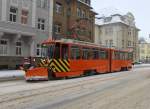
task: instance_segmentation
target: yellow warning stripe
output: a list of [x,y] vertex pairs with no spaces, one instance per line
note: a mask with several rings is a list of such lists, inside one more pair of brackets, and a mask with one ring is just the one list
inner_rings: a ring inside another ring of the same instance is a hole
[[54,69],[52,69],[54,73],[55,72],[57,71],[53,70],[55,69],[59,72],[61,72],[61,70],[52,62],[50,66],[50,67],[54,67]]
[[69,61],[65,60],[64,60],[67,65],[70,66],[69,63]]
[[59,61],[63,66],[63,68],[64,66],[67,71],[66,72],[70,71],[70,70],[66,65],[60,58]]
[[69,60],[54,59],[53,59],[41,59],[40,63],[38,64],[42,67],[51,67],[53,72],[69,72],[70,70],[70,65]]
[[58,61],[54,59],[54,61],[57,65],[57,69],[58,67],[62,72],[66,72],[64,68],[62,66]]

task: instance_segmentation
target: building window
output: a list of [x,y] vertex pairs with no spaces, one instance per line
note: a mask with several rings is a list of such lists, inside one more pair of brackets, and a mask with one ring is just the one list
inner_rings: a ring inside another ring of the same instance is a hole
[[14,22],[18,21],[17,20],[17,8],[13,7],[11,7],[10,10],[10,16],[9,21]]
[[82,13],[81,17],[84,18],[86,17],[86,13],[83,9],[81,12],[81,15]]
[[131,32],[130,30],[128,33],[128,34],[130,37],[132,33]]
[[48,3],[48,0],[37,0],[37,6],[40,8],[47,8],[48,4],[47,6]]
[[8,41],[3,39],[1,40],[0,41],[0,55],[7,55],[8,51]]
[[79,8],[77,8],[77,16],[80,17],[81,17],[81,9]]
[[57,2],[56,1],[55,9],[56,13],[62,13],[62,4],[61,4]]
[[16,41],[16,55],[20,55],[18,56],[22,55],[22,44],[19,40],[17,43]]
[[105,46],[108,47],[113,47],[113,40],[105,40]]
[[109,40],[109,47],[113,47],[113,40]]
[[61,24],[55,24],[54,28],[55,32],[55,34],[60,34],[61,32]]
[[45,19],[38,18],[38,29],[41,30],[45,30]]
[[22,24],[27,24],[28,22],[28,11],[22,10],[21,21]]
[[41,48],[40,44],[37,44],[36,50],[36,54],[39,58],[41,55]]
[[128,41],[128,47],[129,47],[133,46],[131,45],[131,41]]

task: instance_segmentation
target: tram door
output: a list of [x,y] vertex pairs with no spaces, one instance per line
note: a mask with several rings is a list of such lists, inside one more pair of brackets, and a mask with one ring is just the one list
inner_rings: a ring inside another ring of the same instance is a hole
[[[56,43],[54,49],[54,57],[53,55],[52,59],[60,59],[60,51],[61,47],[60,43]],[[48,79],[51,80],[54,78],[54,74],[52,69],[54,69],[54,67],[50,68],[48,70]]]

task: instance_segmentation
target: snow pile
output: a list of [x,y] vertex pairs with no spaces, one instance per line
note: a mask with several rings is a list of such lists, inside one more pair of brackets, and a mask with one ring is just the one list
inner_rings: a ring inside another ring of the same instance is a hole
[[21,70],[6,70],[8,71],[4,70],[6,71],[0,71],[0,79],[5,78],[19,77],[23,77],[25,74],[25,72]]
[[147,68],[145,67],[150,68],[150,64],[138,64],[133,66],[135,67],[133,68]]

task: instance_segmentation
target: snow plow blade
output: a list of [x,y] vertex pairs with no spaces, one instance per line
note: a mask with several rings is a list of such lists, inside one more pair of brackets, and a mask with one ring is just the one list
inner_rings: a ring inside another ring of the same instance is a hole
[[48,72],[47,68],[45,68],[39,67],[41,68],[36,68],[30,69],[26,72],[25,77],[26,81],[35,81],[38,80],[36,81],[41,80],[48,80]]

